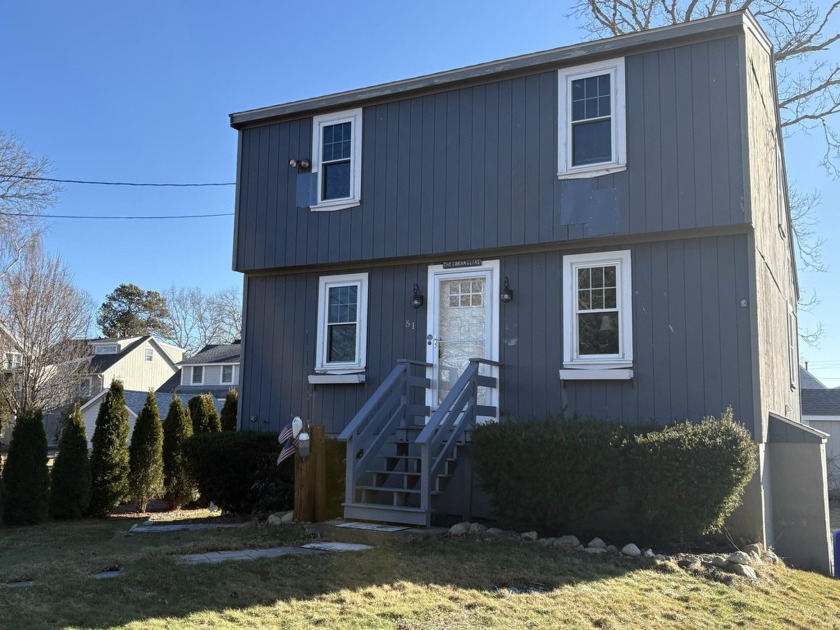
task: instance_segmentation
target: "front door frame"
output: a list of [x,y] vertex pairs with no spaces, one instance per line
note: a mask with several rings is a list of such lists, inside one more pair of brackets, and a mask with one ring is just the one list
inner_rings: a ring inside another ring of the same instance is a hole
[[[426,360],[431,366],[427,372],[432,385],[427,390],[426,402],[432,413],[437,409],[437,380],[439,324],[439,281],[473,277],[480,275],[487,275],[485,302],[490,305],[488,322],[489,356],[481,357],[499,362],[500,330],[500,260],[483,260],[479,266],[444,268],[443,264],[429,265],[427,291],[428,298],[427,315],[427,353]],[[497,409],[497,416],[493,420],[498,420],[499,390],[498,386],[490,389],[487,404]],[[489,375],[496,377],[498,384],[499,368],[492,365]]]

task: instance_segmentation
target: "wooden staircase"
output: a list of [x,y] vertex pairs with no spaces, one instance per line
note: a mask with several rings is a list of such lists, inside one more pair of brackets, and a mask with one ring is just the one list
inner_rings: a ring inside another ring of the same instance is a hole
[[483,359],[471,359],[469,365],[433,415],[424,403],[430,382],[424,374],[429,364],[402,359],[344,430],[338,438],[347,442],[347,455],[344,518],[428,526],[436,499],[445,493],[469,445],[469,436],[477,416],[496,416],[496,409],[477,404],[477,387],[497,387],[497,378],[478,374],[480,365],[498,366],[498,363]]

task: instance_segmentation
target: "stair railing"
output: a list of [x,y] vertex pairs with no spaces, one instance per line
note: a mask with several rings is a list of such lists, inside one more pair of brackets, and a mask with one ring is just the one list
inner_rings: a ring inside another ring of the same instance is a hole
[[429,415],[429,407],[415,402],[423,399],[423,393],[430,385],[429,379],[416,373],[420,368],[424,371],[431,365],[422,362],[403,359],[398,361],[394,368],[337,438],[347,442],[346,454],[345,503],[354,503],[356,482],[375,459],[385,442],[401,427],[407,426],[414,417]]
[[479,358],[471,358],[467,367],[432,415],[424,428],[415,441],[421,448],[421,508],[426,512],[427,527],[430,523],[432,482],[441,470],[468,428],[473,427],[477,416],[497,417],[497,407],[478,404],[478,387],[497,388],[498,381],[496,377],[478,374],[481,365],[500,367],[500,362]]

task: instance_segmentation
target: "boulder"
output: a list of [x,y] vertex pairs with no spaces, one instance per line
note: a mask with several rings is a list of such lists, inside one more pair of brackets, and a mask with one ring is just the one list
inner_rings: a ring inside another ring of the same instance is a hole
[[643,553],[643,557],[650,559],[655,557],[654,551],[653,553],[651,549],[646,549]]
[[598,547],[594,547],[590,546],[582,549],[583,552],[594,555],[598,555],[603,553],[607,553],[606,548]]
[[692,555],[686,555],[679,560],[677,564],[682,568],[687,569],[698,569],[703,565],[699,557]]
[[770,564],[777,564],[781,562],[781,559],[771,550],[766,550],[762,555],[762,560]]
[[294,521],[294,511],[289,511],[287,512],[280,512],[272,514],[267,518],[267,524],[276,526],[289,524]]
[[742,550],[746,553],[751,555],[754,553],[760,557],[765,551],[764,546],[760,543],[754,543],[745,546]]
[[471,523],[467,522],[463,522],[454,525],[448,530],[448,535],[453,536],[461,536],[465,535],[470,532]]
[[633,543],[627,543],[621,550],[621,554],[631,557],[640,557],[641,553],[640,549]]
[[654,557],[655,560],[662,561],[667,561],[668,557],[662,554],[656,554]]
[[750,566],[752,563],[750,556],[746,553],[742,551],[737,551],[730,554],[727,558],[727,562],[734,564]]
[[757,579],[757,575],[754,569],[748,565],[738,564],[732,564],[730,565],[732,573],[745,577],[752,579]]
[[607,545],[603,540],[598,537],[595,537],[588,543],[587,548],[599,548],[606,549]]
[[618,553],[619,550],[618,549],[615,545],[608,545],[606,548],[607,551],[611,553]]
[[484,534],[491,536],[502,536],[506,535],[506,531],[499,528],[492,527],[485,530]]
[[547,537],[549,538],[539,538],[536,542],[540,545],[548,547],[549,546],[554,546],[556,542],[557,539],[552,537]]
[[482,534],[486,532],[488,528],[484,525],[480,523],[472,523],[469,528],[468,534],[473,535],[478,535]]
[[727,559],[721,556],[715,555],[711,559],[711,563],[716,567],[721,568],[727,566]]
[[556,539],[554,546],[567,549],[573,549],[580,545],[580,541],[576,536],[572,535],[566,535],[560,537]]
[[534,542],[532,541],[537,541],[539,537],[537,531],[531,531],[527,532],[520,533],[520,538],[525,541]]

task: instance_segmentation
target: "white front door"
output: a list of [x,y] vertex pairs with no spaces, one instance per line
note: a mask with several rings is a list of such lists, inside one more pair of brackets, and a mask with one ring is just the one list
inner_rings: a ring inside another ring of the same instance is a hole
[[[441,265],[434,265],[429,267],[427,351],[427,362],[432,365],[430,378],[432,382],[427,403],[434,411],[449,392],[468,365],[470,358],[482,358],[499,361],[499,261],[491,261],[482,261],[481,265],[446,269]],[[498,406],[498,390],[481,387],[479,391],[479,404]],[[497,375],[497,369],[482,365],[481,374]]]

